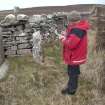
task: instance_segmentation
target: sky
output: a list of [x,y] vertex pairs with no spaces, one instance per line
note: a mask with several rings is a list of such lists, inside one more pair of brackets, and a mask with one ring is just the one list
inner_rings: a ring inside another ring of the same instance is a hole
[[64,6],[68,5],[81,4],[105,4],[105,0],[0,0],[0,10],[8,10],[12,9],[16,6],[20,7],[21,8],[35,7],[46,6]]

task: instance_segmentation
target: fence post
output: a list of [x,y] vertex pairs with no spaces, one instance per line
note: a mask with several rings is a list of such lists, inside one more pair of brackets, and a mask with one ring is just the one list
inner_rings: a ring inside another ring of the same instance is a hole
[[9,63],[6,61],[5,62],[4,52],[3,45],[2,40],[3,42],[2,37],[2,30],[0,26],[0,80],[1,80],[6,76],[8,69],[9,64],[8,66]]
[[2,37],[1,30],[1,26],[0,28],[0,66],[4,61],[4,53],[2,41]]
[[97,22],[97,27],[96,42],[96,52],[97,56],[96,61],[97,77],[97,88],[100,94],[101,95],[105,94],[105,14],[104,10],[105,12],[105,7],[98,7],[96,8],[97,10],[97,14],[96,12],[97,19],[96,24]]

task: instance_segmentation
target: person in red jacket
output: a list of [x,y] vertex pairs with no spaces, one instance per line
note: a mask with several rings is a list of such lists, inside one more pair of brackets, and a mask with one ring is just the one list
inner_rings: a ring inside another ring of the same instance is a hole
[[66,65],[67,63],[68,74],[69,78],[68,83],[66,89],[64,89],[62,90],[62,94],[67,94],[71,95],[75,94],[78,87],[78,80],[80,72],[80,65],[85,63],[86,62],[87,54],[87,31],[89,28],[89,24],[87,20],[86,19],[82,19],[80,13],[76,11],[72,11],[70,14],[68,19],[70,23],[68,25],[66,31],[65,30],[59,38],[60,39],[62,44],[63,44],[63,59],[65,63]]

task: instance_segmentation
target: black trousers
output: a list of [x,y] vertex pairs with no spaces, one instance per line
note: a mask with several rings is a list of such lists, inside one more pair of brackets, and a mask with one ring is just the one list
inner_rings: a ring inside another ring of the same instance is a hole
[[68,65],[68,66],[67,70],[68,68],[68,74],[69,78],[68,83],[68,87],[69,91],[74,92],[72,91],[76,91],[78,87],[78,80],[80,72],[80,66],[78,65]]

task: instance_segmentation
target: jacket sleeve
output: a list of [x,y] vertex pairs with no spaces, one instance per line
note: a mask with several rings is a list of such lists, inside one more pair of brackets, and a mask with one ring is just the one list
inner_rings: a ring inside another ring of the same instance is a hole
[[72,29],[70,33],[69,33],[67,38],[64,40],[63,39],[63,44],[68,47],[68,48],[73,49],[77,47],[80,41],[84,36],[85,34],[86,36],[86,31],[78,28],[73,28],[75,29]]

